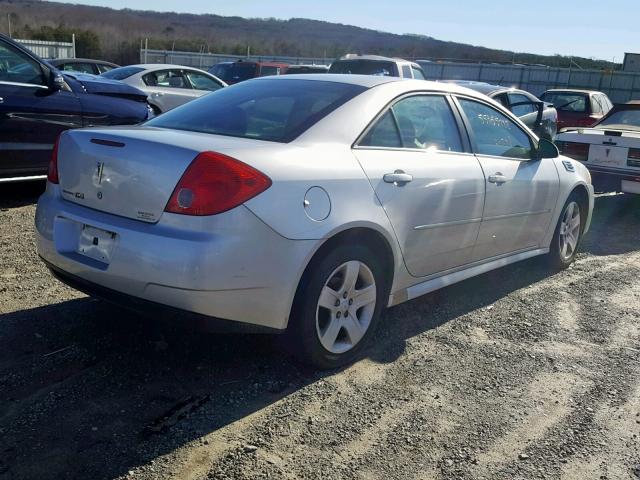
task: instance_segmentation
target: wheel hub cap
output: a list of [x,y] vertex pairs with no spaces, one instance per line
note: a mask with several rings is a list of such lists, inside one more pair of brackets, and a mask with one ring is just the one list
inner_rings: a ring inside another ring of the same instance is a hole
[[565,260],[569,260],[575,253],[577,247],[580,234],[581,219],[580,216],[580,208],[576,202],[570,202],[567,206],[563,214],[560,226],[559,234],[560,252],[561,257]]

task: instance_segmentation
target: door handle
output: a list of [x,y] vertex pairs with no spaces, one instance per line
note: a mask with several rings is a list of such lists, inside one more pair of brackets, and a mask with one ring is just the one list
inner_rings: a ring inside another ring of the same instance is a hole
[[392,183],[398,186],[402,186],[407,183],[413,181],[413,175],[408,174],[401,170],[397,170],[392,173],[388,173],[383,175],[383,181],[387,183]]
[[496,174],[490,175],[489,174],[488,180],[490,183],[501,184],[506,183],[507,179],[502,173],[498,172],[494,173]]

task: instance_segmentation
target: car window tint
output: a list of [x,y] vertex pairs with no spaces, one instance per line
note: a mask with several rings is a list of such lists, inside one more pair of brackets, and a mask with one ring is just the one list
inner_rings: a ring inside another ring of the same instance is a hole
[[510,108],[509,102],[506,94],[500,94],[493,97],[492,97],[495,101],[499,103],[503,106],[508,109]]
[[190,88],[185,79],[181,70],[164,70],[162,71],[152,72],[143,76],[143,80],[146,85],[154,87],[171,88]]
[[447,101],[443,96],[435,95],[419,95],[403,99],[397,102],[392,108],[396,118],[404,147],[426,149],[431,148],[443,151],[461,152],[463,150],[457,124]]
[[186,75],[194,89],[210,91],[214,91],[222,88],[222,85],[207,75],[201,73],[195,72],[186,72]]
[[402,142],[394,119],[390,109],[369,129],[369,130],[359,143],[360,146],[362,146],[396,148],[402,147]]
[[554,107],[559,111],[582,113],[586,113],[587,103],[587,95],[581,93],[563,92],[547,92],[543,95],[542,99],[547,102],[553,103]]
[[114,69],[116,67],[109,66],[111,65],[97,64],[97,67],[99,71],[101,74],[109,71]]
[[[535,106],[532,104],[530,99],[524,95],[520,94],[510,93],[508,95],[510,104],[511,106],[511,110],[515,115],[519,117],[535,112],[536,110]],[[528,103],[521,104],[526,101]]]
[[596,114],[602,114],[604,110],[600,102],[600,99],[598,95],[592,95],[591,98],[591,113]]
[[46,85],[45,78],[38,62],[32,59],[22,52],[10,45],[0,43],[0,81],[39,85]]
[[147,125],[166,128],[281,142],[290,142],[328,114],[366,89],[358,85],[322,81],[262,79],[254,82],[240,83],[230,88],[223,88],[212,94],[206,95],[163,114],[148,122]]
[[279,75],[280,73],[280,67],[274,66],[261,66],[260,71],[260,76],[266,76]]
[[402,68],[402,76],[405,78],[412,78],[412,76],[411,69],[409,65],[403,65]]
[[87,63],[75,63],[71,63],[63,64],[62,70],[67,71],[72,71],[86,73],[90,74],[94,74],[95,72],[92,65]]
[[426,78],[422,70],[421,69],[414,66],[412,66],[411,69],[412,69],[414,78],[417,79],[426,80]]
[[460,98],[459,102],[468,120],[475,143],[476,153],[486,155],[522,159],[532,159],[532,142],[528,135],[515,124],[511,119],[494,109],[478,102]]
[[132,76],[145,70],[141,67],[130,66],[125,67],[120,67],[112,69],[102,74],[103,77],[116,80],[123,80]]
[[329,73],[354,74],[382,76],[398,76],[394,63],[389,61],[367,60],[339,60],[330,65]]

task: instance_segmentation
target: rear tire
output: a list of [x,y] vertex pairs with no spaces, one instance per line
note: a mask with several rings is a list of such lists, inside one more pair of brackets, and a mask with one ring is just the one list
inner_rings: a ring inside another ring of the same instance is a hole
[[580,203],[577,195],[571,194],[562,209],[553,237],[548,258],[552,267],[558,269],[565,269],[574,262],[581,239],[586,218],[586,213],[584,208]]
[[360,355],[375,331],[388,297],[387,279],[382,261],[366,246],[342,244],[337,246],[311,262],[301,281],[295,299],[289,324],[284,337],[286,348],[302,362],[323,369],[336,368],[353,362]]

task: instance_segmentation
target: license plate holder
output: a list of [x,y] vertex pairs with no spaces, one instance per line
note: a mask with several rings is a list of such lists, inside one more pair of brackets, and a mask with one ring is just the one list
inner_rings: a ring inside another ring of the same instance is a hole
[[599,145],[590,145],[588,162],[599,165],[617,168],[621,168],[625,167],[628,154],[628,148]]
[[117,237],[116,233],[108,231],[88,225],[84,224],[81,230],[77,250],[78,254],[86,256],[102,263],[109,264],[111,260],[112,253]]

